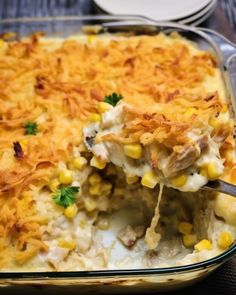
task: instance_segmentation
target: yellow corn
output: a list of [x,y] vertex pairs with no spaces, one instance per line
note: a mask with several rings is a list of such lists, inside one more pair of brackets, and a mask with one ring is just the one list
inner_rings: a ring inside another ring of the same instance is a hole
[[97,202],[90,198],[87,198],[85,201],[85,209],[89,212],[90,212],[94,211],[97,207]]
[[157,184],[159,182],[159,178],[157,176],[154,172],[150,171],[151,172],[146,172],[143,177],[142,176],[141,183],[142,185],[150,188],[154,188]]
[[80,170],[84,168],[87,163],[87,162],[86,158],[82,157],[77,157],[73,160],[73,164],[75,168]]
[[208,175],[206,167],[202,167],[200,170],[200,175],[204,176],[204,177],[208,178]]
[[32,201],[33,197],[33,195],[32,191],[26,191],[22,193],[22,198],[24,201],[24,202],[28,203]]
[[87,148],[84,143],[79,143],[79,147],[78,148],[79,152],[87,152]]
[[88,35],[87,38],[88,43],[91,44],[95,39],[95,35]]
[[227,104],[224,104],[221,110],[222,113],[226,113],[228,110]]
[[213,117],[212,116],[209,120],[209,122],[208,122],[210,126],[214,128],[218,128],[220,124],[220,122],[217,118]]
[[190,117],[194,114],[197,114],[197,109],[193,107],[189,107],[191,108],[188,108],[184,114],[185,116]]
[[88,178],[88,180],[89,184],[94,185],[101,182],[101,177],[98,173],[95,173],[91,174]]
[[28,145],[28,141],[24,139],[20,140],[19,142],[23,150],[26,150]]
[[128,176],[126,177],[126,181],[128,184],[132,184],[138,181],[139,177],[137,176]]
[[188,247],[192,247],[197,241],[197,236],[194,234],[185,234],[185,236],[184,234],[182,238],[183,240],[183,245],[188,248]]
[[89,120],[92,122],[100,122],[101,120],[101,115],[96,113],[91,113],[89,117]]
[[103,113],[110,110],[111,108],[112,110],[112,105],[109,104],[105,102],[100,102],[98,105],[98,110],[101,115]]
[[223,232],[219,235],[218,240],[218,246],[223,249],[227,249],[233,242],[233,238],[231,234],[228,232]]
[[98,183],[96,184],[95,184],[89,188],[89,193],[94,196],[97,196],[101,194],[101,185],[102,184]]
[[90,162],[90,164],[91,166],[96,168],[99,169],[104,169],[106,166],[106,162],[103,161],[98,158],[99,157],[94,156],[93,157]]
[[213,163],[209,163],[207,166],[207,171],[208,177],[210,180],[214,180],[218,178],[221,174],[218,170],[217,172],[217,168],[215,164],[216,163],[211,162]]
[[59,247],[64,248],[71,250],[74,250],[76,248],[76,244],[75,241],[69,240],[71,241],[63,240],[59,242],[58,245]]
[[211,241],[207,240],[208,239],[204,239],[202,240],[194,246],[194,249],[197,251],[206,250],[210,250],[212,249],[212,245]]
[[107,230],[109,227],[109,222],[108,218],[104,217],[100,217],[98,220],[97,225],[99,229],[103,230]]
[[1,39],[0,40],[0,47],[4,47],[2,46],[6,43]]
[[178,226],[178,231],[181,233],[186,235],[191,233],[192,229],[193,229],[193,225],[191,223],[187,222],[180,222]]
[[74,204],[71,205],[64,209],[64,214],[66,217],[71,219],[75,217],[77,213],[78,209],[76,205]]
[[59,180],[56,178],[54,179],[53,179],[49,182],[48,186],[51,191],[54,192],[55,192],[60,184]]
[[71,170],[66,169],[61,171],[60,171],[59,175],[59,179],[60,183],[65,184],[70,184],[73,180],[73,174]]
[[140,144],[127,144],[125,145],[124,146],[124,151],[125,155],[126,155],[131,158],[136,159],[140,159],[142,155],[142,148]]
[[103,194],[108,195],[111,193],[112,188],[112,184],[106,181],[102,183],[101,184],[101,189]]
[[181,187],[185,185],[187,181],[187,176],[183,174],[180,175],[176,177],[171,179],[171,184],[175,187]]

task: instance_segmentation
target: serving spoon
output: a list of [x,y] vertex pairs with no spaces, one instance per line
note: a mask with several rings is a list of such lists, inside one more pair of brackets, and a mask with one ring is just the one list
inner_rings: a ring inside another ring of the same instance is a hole
[[236,197],[236,185],[234,185],[230,183],[226,182],[222,180],[213,180],[215,181],[210,181],[202,187],[201,186],[201,190],[216,192],[218,192],[233,196],[234,197]]
[[201,190],[212,191],[224,193],[232,196],[236,197],[236,186],[227,182],[226,182],[222,180],[214,180],[216,181],[211,181],[209,182],[201,188]]

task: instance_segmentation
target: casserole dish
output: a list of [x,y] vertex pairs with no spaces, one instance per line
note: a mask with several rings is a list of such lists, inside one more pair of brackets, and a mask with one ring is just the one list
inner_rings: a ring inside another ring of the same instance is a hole
[[[1,282],[1,287],[12,285],[22,285],[68,286],[75,285],[83,291],[92,291],[92,286],[103,285],[103,288],[116,288],[116,292],[127,287],[126,291],[136,290],[143,291],[146,289],[156,291],[179,287],[193,282],[203,277],[216,268],[228,258],[236,252],[235,244],[222,254],[209,260],[202,262],[185,266],[149,269],[103,271],[63,272],[50,272],[12,273],[3,272],[0,274]],[[111,32],[134,31],[138,33],[153,34],[161,31],[167,34],[171,32],[176,31],[191,40],[197,43],[200,48],[204,50],[212,50],[216,56],[219,69],[222,71],[228,95],[231,99],[234,107],[234,101],[233,101],[235,85],[233,84],[235,47],[220,36],[211,31],[206,32],[212,36],[210,37],[199,30],[169,23],[155,23],[140,17],[104,17],[86,17],[56,18],[13,20],[5,20],[0,23],[1,32],[4,33],[12,32],[16,33],[16,37],[21,37],[38,31],[43,32],[50,36],[60,36],[65,37],[79,32],[82,26],[87,25],[98,25],[97,29],[102,32],[107,31]],[[221,45],[219,49],[213,39]],[[91,27],[86,29],[91,30]]]

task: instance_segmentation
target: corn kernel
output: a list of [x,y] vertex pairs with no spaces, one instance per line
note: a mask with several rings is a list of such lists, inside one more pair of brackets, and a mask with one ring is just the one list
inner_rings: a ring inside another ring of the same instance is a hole
[[207,168],[206,167],[202,167],[200,170],[200,175],[202,175],[204,177],[208,178]]
[[94,196],[97,196],[101,194],[101,185],[102,184],[98,183],[94,185],[89,188],[89,193]]
[[88,198],[85,200],[85,209],[89,212],[90,212],[94,211],[97,207],[97,202],[92,199]]
[[218,240],[218,246],[223,249],[227,249],[233,242],[233,238],[231,234],[228,232],[223,232],[219,235]]
[[212,248],[212,244],[209,240],[205,239],[202,240],[194,246],[194,248],[196,251],[207,250],[211,250]]
[[56,179],[52,179],[49,183],[48,186],[51,191],[54,192],[58,189],[58,187],[60,184],[59,180],[55,178]]
[[196,108],[192,107],[188,108],[184,114],[185,116],[190,117],[194,114],[197,114],[198,113]]
[[90,113],[89,120],[92,122],[100,122],[101,120],[101,115],[96,113],[92,113],[91,115]]
[[150,171],[151,172],[146,172],[143,177],[142,176],[141,183],[142,185],[150,188],[154,188],[157,184],[159,182],[159,178],[157,176],[154,172]]
[[98,105],[98,110],[101,115],[103,113],[110,110],[111,108],[112,110],[112,105],[109,104],[105,102],[100,102]]
[[28,145],[28,141],[24,139],[20,140],[19,142],[23,150],[26,150]]
[[217,118],[213,117],[212,116],[209,120],[209,122],[208,122],[210,126],[214,128],[218,128],[220,124],[220,122]]
[[71,205],[64,209],[64,214],[66,217],[71,219],[75,217],[77,213],[78,209],[76,205],[74,204]]
[[102,230],[107,230],[109,227],[109,222],[108,218],[104,217],[99,217],[97,224],[97,227]]
[[67,170],[64,170],[60,171],[59,175],[59,179],[60,183],[65,184],[70,184],[73,180],[73,175],[71,170],[65,169]]
[[228,107],[227,104],[224,104],[221,110],[222,113],[226,113],[228,111]]
[[221,174],[218,170],[217,172],[217,168],[215,164],[215,163],[209,163],[207,166],[207,171],[208,177],[210,180],[214,180],[218,178]]
[[87,162],[86,158],[82,157],[77,157],[73,160],[73,164],[75,168],[80,170],[84,168],[87,163]]
[[192,229],[193,229],[193,225],[191,223],[187,222],[180,222],[178,226],[178,231],[181,233],[186,235],[191,233]]
[[171,184],[175,187],[181,187],[185,185],[187,181],[187,176],[183,174],[180,175],[176,177],[171,179]]
[[4,47],[2,46],[6,43],[1,39],[0,40],[0,47]]
[[129,156],[131,158],[136,159],[140,159],[142,155],[142,148],[140,144],[127,144],[125,145],[124,146],[124,151],[125,155]]
[[87,38],[88,43],[91,44],[95,39],[95,35],[88,35]]
[[76,248],[76,244],[75,241],[69,240],[71,241],[63,240],[59,242],[58,245],[59,247],[64,248],[71,250],[74,250]]
[[80,143],[79,141],[79,145],[78,150],[80,152],[87,152],[87,148],[84,143]]
[[197,236],[194,234],[185,234],[185,236],[184,234],[182,238],[183,240],[183,245],[188,248],[188,247],[192,247],[197,241]]
[[96,168],[99,169],[104,169],[106,166],[106,162],[105,162],[101,160],[95,156],[93,156],[92,160],[91,158],[90,164],[91,166]]
[[26,191],[22,193],[22,199],[25,200],[23,201],[28,203],[31,202],[33,198],[33,194],[32,191]]
[[88,178],[88,180],[89,184],[94,185],[101,182],[101,177],[98,173],[95,173],[91,174]]
[[126,181],[128,184],[132,184],[137,182],[139,178],[138,176],[128,176],[126,177]]
[[101,191],[104,196],[108,196],[111,192],[112,188],[112,184],[108,182],[103,182],[101,185]]

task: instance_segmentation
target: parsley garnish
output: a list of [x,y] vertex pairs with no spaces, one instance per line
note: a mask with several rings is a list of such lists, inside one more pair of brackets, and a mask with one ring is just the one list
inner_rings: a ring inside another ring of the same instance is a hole
[[54,195],[53,199],[57,205],[59,205],[65,208],[66,208],[72,204],[75,203],[76,199],[76,195],[79,191],[79,187],[71,186],[73,187],[63,187],[57,191]]
[[27,122],[24,126],[25,130],[25,134],[28,135],[36,135],[38,131],[38,126],[36,122]]
[[123,99],[123,96],[120,94],[118,94],[114,92],[115,93],[113,93],[110,95],[105,96],[104,101],[105,102],[111,104],[112,106],[116,106],[117,103],[122,99]]

